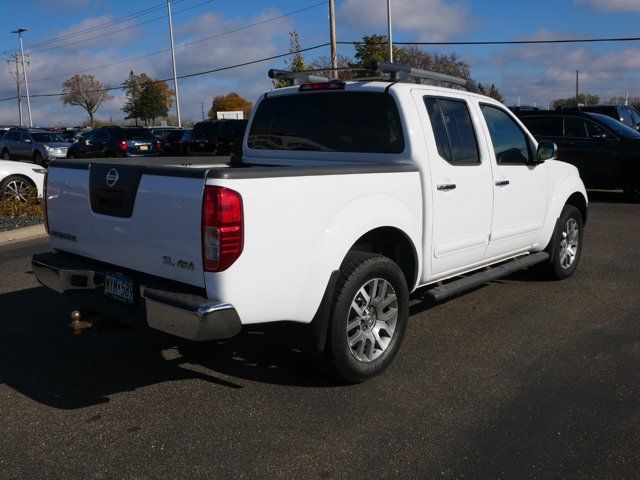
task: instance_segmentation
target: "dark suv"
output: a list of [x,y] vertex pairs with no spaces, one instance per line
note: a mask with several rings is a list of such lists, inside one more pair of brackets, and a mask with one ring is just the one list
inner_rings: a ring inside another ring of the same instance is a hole
[[545,111],[515,112],[537,140],[555,142],[558,146],[558,159],[576,166],[587,188],[612,189],[623,188],[628,198],[633,201],[640,202],[640,132],[605,115],[583,112],[574,109],[570,111],[565,110]]
[[247,120],[206,120],[195,124],[191,134],[188,150],[190,155],[229,155],[242,153],[242,143],[247,125]]
[[559,107],[558,110],[565,112],[578,111],[602,114],[617,120],[632,128],[640,130],[640,112],[631,106],[619,105],[589,105],[591,106],[567,107]]
[[160,143],[148,129],[140,127],[116,127],[110,126],[96,129],[85,135],[69,147],[66,158],[88,158],[156,156],[160,151]]

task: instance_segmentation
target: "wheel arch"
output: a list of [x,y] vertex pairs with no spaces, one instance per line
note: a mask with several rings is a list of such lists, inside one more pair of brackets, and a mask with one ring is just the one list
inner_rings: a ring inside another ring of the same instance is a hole
[[373,253],[384,255],[394,261],[401,269],[405,277],[410,291],[417,282],[419,262],[416,248],[414,244],[406,233],[397,227],[385,226],[373,229],[361,236],[351,247],[347,253],[354,251]]

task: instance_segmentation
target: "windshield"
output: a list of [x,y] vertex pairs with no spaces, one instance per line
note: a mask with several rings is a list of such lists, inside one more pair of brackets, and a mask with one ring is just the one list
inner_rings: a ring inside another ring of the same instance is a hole
[[401,153],[404,149],[404,141],[401,122],[397,107],[391,95],[377,92],[326,92],[324,93],[298,94],[268,97],[261,102],[254,117],[248,137],[248,146],[252,149],[375,153]]
[[607,116],[601,114],[589,113],[588,115],[592,117],[614,133],[619,136],[626,138],[640,138],[640,132],[618,121]]
[[57,142],[66,142],[66,140],[60,135],[56,133],[50,132],[35,132],[31,134],[34,142],[43,143],[52,142],[50,143]]

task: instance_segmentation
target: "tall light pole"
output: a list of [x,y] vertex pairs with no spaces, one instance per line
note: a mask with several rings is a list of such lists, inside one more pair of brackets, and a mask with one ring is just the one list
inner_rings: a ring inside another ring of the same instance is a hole
[[392,31],[391,8],[391,0],[387,0],[387,14],[388,32],[389,54],[389,62],[393,63],[393,50]]
[[336,33],[335,26],[335,0],[329,0],[330,33],[331,53],[331,61],[333,70],[333,74],[334,78],[338,78],[338,73],[336,69],[338,68],[337,60]]
[[167,0],[167,4],[169,23],[169,27],[172,61],[174,82],[174,86],[176,103],[176,108],[178,127],[181,127],[181,120],[180,107],[177,75],[174,44],[173,29],[172,17],[171,8],[171,0]]
[[28,113],[29,121],[29,126],[31,127],[33,126],[31,109],[30,102],[30,98],[28,81],[26,68],[25,64],[25,60],[23,44],[22,35],[23,31],[24,32],[28,30],[24,28],[20,28],[11,32],[12,33],[18,33],[21,52],[21,56],[25,86],[27,102]]

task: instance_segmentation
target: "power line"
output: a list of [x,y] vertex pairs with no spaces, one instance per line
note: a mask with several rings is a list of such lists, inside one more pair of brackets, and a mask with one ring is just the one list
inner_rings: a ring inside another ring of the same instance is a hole
[[[508,45],[531,44],[552,44],[575,43],[594,43],[617,42],[631,42],[640,41],[640,37],[612,37],[608,38],[565,39],[543,40],[519,40],[497,41],[452,41],[430,42],[394,42],[395,45],[413,45],[436,46],[447,46],[482,45]],[[352,41],[340,41],[339,44],[348,45],[360,45],[364,44],[383,45],[388,45],[388,42],[374,42]]]
[[[290,16],[324,5],[325,1],[322,1],[303,8],[302,8],[260,21],[210,36],[184,43],[175,45],[176,49],[188,47],[193,45],[248,29],[278,20]],[[42,78],[30,81],[31,84],[38,82],[75,75],[86,72],[109,67],[165,53],[170,51],[170,49],[164,49],[137,56],[127,58],[113,63],[96,66],[74,72],[70,72]],[[0,87],[7,87],[7,85],[0,85]]]
[[[27,48],[33,48],[58,42],[65,39],[72,38],[96,31],[111,26],[128,21],[135,18],[146,15],[160,9],[164,8],[164,3],[151,7],[150,7],[116,19],[106,22],[81,30],[58,36],[50,39],[46,39],[26,45]],[[9,50],[2,52],[5,54],[12,52],[16,50]],[[184,1],[185,0],[176,0],[176,3]]]
[[[232,65],[188,74],[184,74],[177,77],[179,79],[191,78],[238,68],[281,58],[322,48],[329,46],[328,42],[310,47],[288,52]],[[122,90],[128,87],[124,86],[116,86],[91,90],[87,90],[77,93],[88,93],[103,92],[117,90]],[[56,92],[58,93],[35,94],[30,96],[33,98],[38,97],[51,97],[62,96],[70,92]],[[166,82],[172,80],[171,76],[170,78],[148,81],[137,84],[137,86],[141,86]],[[1,98],[0,102],[15,99],[18,97],[14,96],[13,97]]]
[[[132,29],[138,28],[142,26],[156,21],[165,19],[167,15],[163,15],[132,25],[127,26],[122,28],[79,40],[67,43],[40,48],[32,49],[31,52],[41,52],[50,50],[63,48],[87,42],[96,39],[101,38]],[[217,0],[207,0],[200,3],[175,12],[174,15],[179,14],[184,12],[212,2]]]

